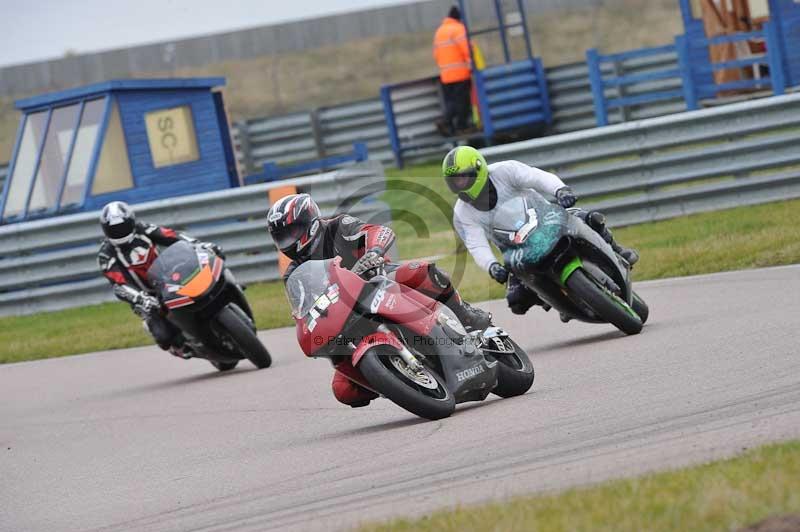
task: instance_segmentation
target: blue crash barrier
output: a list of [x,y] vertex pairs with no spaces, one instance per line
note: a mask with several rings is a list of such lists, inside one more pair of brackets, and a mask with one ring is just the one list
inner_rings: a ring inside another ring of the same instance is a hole
[[[777,23],[767,22],[763,30],[708,38],[691,37],[684,35],[677,36],[674,44],[664,46],[640,49],[613,54],[602,55],[595,49],[588,50],[586,55],[595,110],[597,126],[608,125],[608,113],[610,109],[679,98],[684,98],[688,111],[700,108],[700,100],[714,98],[721,91],[744,89],[771,89],[775,95],[784,94],[787,84],[784,66],[785,60]],[[708,46],[745,41],[753,39],[764,39],[766,46],[765,54],[725,62],[711,63]],[[611,64],[613,72],[626,61],[652,56],[674,54],[678,55],[678,68],[669,68],[637,74],[604,76],[604,65]],[[752,67],[760,74],[752,79],[745,79],[724,83],[715,83],[713,72],[729,69],[739,69],[744,67]],[[638,87],[632,96],[608,97],[609,89]],[[657,82],[679,78],[681,86],[677,88],[662,89]],[[758,65],[769,67],[762,71]]]
[[280,166],[273,162],[268,162],[264,163],[262,173],[245,177],[245,185],[250,185],[259,183],[275,181],[308,173],[314,171],[325,171],[336,167],[345,163],[354,162],[362,162],[368,160],[368,149],[366,144],[362,142],[357,142],[353,144],[353,151],[349,153],[327,157],[320,159],[296,164],[288,166]]

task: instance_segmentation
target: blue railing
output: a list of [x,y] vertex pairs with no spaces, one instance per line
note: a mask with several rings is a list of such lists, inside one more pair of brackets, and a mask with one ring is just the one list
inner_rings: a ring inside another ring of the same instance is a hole
[[249,185],[266,182],[275,181],[294,176],[300,175],[319,170],[325,171],[331,169],[348,162],[362,162],[368,160],[368,149],[366,144],[361,142],[353,143],[353,152],[287,166],[280,166],[273,162],[268,162],[264,163],[262,173],[245,177],[244,181],[245,185]]
[[[664,90],[658,87],[650,89],[642,86],[657,81],[681,78],[681,70],[677,68],[670,68],[662,70],[626,75],[615,75],[608,77],[603,76],[603,64],[609,64],[614,65],[613,71],[617,71],[622,64],[626,61],[647,57],[671,54],[676,52],[675,44],[657,47],[645,48],[613,54],[602,55],[594,48],[587,51],[586,55],[595,110],[595,115],[598,126],[604,126],[609,124],[608,114],[610,109],[622,108],[665,100],[671,100],[683,97],[683,92],[680,88]],[[616,88],[621,95],[617,97],[607,98],[606,90]],[[626,90],[635,89],[637,85],[639,90],[637,94],[625,96]]]
[[[765,24],[763,30],[745,33],[740,33],[700,39],[690,39],[685,36],[676,37],[676,43],[683,80],[683,90],[688,110],[699,109],[699,99],[712,98],[719,92],[730,90],[771,88],[775,95],[785,94],[786,85],[782,50],[776,24],[770,22]],[[764,38],[767,53],[742,59],[715,63],[711,63],[710,56],[704,54],[706,61],[697,61],[692,54],[698,49],[706,50],[710,46]],[[715,83],[713,74],[718,71],[751,67],[755,69],[760,65],[769,66],[769,72],[762,77],[721,83]]]
[[507,131],[542,123],[551,123],[552,115],[543,64],[539,58],[534,58],[491,67],[475,72],[474,77],[476,84],[481,117],[486,138],[490,138],[497,132]]
[[443,105],[438,76],[381,87],[381,97],[392,148],[398,168],[402,167],[408,154],[421,157],[440,152],[448,145],[467,138],[483,137],[490,142],[494,134],[552,122],[552,114],[545,73],[540,59],[536,58],[489,67],[473,73],[481,119],[482,131],[457,138],[447,138],[437,131],[435,123],[443,117]]

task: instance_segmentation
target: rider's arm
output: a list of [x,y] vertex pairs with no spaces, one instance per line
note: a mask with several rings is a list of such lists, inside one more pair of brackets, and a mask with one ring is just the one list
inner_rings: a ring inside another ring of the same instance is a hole
[[[539,192],[555,196],[556,191],[566,186],[564,182],[556,175],[537,168],[533,167],[518,161],[510,160],[504,162],[501,167],[503,171],[507,173],[510,183],[514,188],[521,189],[533,189]],[[493,176],[496,170],[493,166],[492,170]]]
[[116,257],[110,254],[105,250],[102,249],[98,255],[98,265],[104,276],[112,285],[114,289],[114,294],[119,300],[127,302],[131,304],[135,304],[141,299],[143,292],[129,284],[121,266]]
[[197,243],[198,240],[189,236],[167,227],[150,224],[143,224],[140,230],[155,243],[162,246],[168,246],[174,243],[182,240],[191,243]]
[[395,235],[392,229],[386,226],[366,223],[359,219],[348,215],[341,215],[335,220],[338,224],[336,230],[346,242],[351,242],[360,247],[363,246],[363,249],[358,249],[358,257],[369,251],[375,251],[384,256],[389,250],[395,239]]
[[454,211],[454,226],[457,233],[462,240],[475,261],[479,267],[488,272],[492,263],[497,262],[490,245],[481,226],[473,221],[467,220],[456,211]]

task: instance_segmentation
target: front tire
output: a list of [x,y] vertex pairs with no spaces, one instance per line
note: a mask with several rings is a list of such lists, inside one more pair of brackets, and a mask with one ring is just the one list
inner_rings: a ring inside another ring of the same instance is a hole
[[503,398],[508,398],[525,394],[533,385],[535,377],[535,371],[528,355],[512,338],[507,337],[502,339],[505,345],[503,350],[505,353],[489,351],[488,354],[497,360],[497,385],[491,392]]
[[272,361],[269,353],[250,326],[234,310],[229,307],[225,307],[220,312],[216,318],[240,352],[245,355],[257,368],[261,369],[269,367]]
[[634,311],[638,314],[643,324],[646,323],[649,316],[649,308],[645,301],[634,291],[632,294],[632,307]]
[[229,371],[233,369],[238,365],[238,361],[231,362],[209,361],[215,368],[221,372]]
[[639,315],[625,302],[606,288],[601,286],[592,278],[582,270],[577,269],[566,282],[567,288],[579,299],[588,305],[598,316],[612,324],[628,335],[638,334],[642,330],[643,322]]
[[433,420],[449,417],[455,409],[455,399],[442,378],[435,372],[426,367],[424,375],[419,375],[416,380],[410,376],[412,371],[405,363],[394,347],[383,345],[379,345],[371,348],[363,355],[358,364],[358,368],[367,381],[374,389],[399,406],[420,417]]

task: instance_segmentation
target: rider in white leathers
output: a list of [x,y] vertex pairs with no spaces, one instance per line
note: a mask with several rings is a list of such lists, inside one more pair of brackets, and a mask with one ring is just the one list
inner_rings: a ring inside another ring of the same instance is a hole
[[462,146],[449,151],[443,162],[442,172],[451,191],[458,194],[453,217],[455,229],[479,267],[487,271],[494,280],[502,284],[508,282],[506,298],[513,313],[523,314],[536,303],[550,309],[535,293],[525,287],[498,262],[489,243],[495,208],[527,189],[532,189],[544,195],[555,197],[559,204],[584,221],[602,236],[622,258],[632,265],[638,261],[638,254],[633,250],[617,245],[605,223],[605,217],[597,211],[587,211],[573,207],[578,199],[570,188],[556,175],[514,160],[503,161],[488,165],[484,157],[474,147]]

